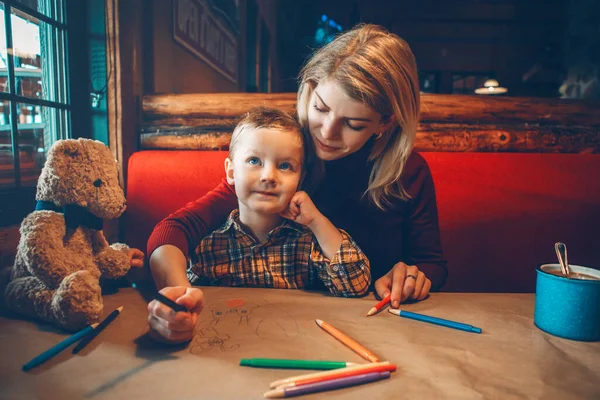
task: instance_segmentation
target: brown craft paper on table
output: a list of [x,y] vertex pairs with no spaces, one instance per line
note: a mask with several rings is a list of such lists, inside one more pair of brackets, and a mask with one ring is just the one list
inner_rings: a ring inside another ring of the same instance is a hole
[[534,294],[480,294],[434,293],[427,301],[402,306],[407,310],[468,323],[483,328],[483,334],[479,335],[401,318],[384,311],[368,318],[364,315],[376,302],[372,295],[361,299],[334,298],[323,294],[289,290],[215,288],[205,288],[205,306],[192,341],[184,346],[166,347],[157,345],[145,338],[147,313],[146,304],[137,291],[127,288],[103,298],[105,315],[122,304],[125,310],[116,320],[78,355],[72,355],[70,349],[28,373],[21,372],[21,365],[66,337],[45,325],[0,317],[0,398],[89,399],[261,399],[272,381],[309,371],[267,369],[239,367],[240,358],[260,357],[335,360],[363,363],[363,359],[319,328],[313,321],[318,318],[328,322],[372,351],[382,359],[397,364],[398,370],[387,380],[362,386],[306,396],[303,398],[407,399],[452,398],[469,399],[492,398],[546,398],[579,399],[600,398],[600,343],[577,342],[554,337],[539,330],[533,325]]

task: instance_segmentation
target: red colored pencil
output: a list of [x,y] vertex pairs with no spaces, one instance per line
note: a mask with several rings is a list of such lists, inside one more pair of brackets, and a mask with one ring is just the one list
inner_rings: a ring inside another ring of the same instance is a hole
[[380,310],[386,305],[390,302],[391,297],[391,293],[379,302],[373,307],[371,308],[367,314],[367,316],[370,316],[376,313]]

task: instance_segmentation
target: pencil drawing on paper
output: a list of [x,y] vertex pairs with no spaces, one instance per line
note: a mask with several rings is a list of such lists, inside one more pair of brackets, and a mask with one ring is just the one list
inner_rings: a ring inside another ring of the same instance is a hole
[[239,344],[226,343],[230,340],[230,336],[226,334],[220,334],[214,327],[210,326],[209,327],[196,330],[194,336],[190,350],[191,354],[198,354],[217,346],[222,351],[227,351],[237,349]]
[[217,299],[206,305],[201,315],[190,348],[190,353],[197,354],[216,348],[221,351],[230,351],[240,348],[239,341],[250,335],[255,335],[262,339],[290,339],[299,336],[299,329],[298,324],[292,316],[274,304],[267,302],[260,303],[254,302],[248,302],[242,299]]

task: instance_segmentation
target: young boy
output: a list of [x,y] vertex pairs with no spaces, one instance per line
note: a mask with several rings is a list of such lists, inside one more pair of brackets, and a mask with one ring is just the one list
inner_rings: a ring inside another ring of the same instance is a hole
[[367,292],[370,281],[370,266],[365,255],[345,232],[339,230],[318,211],[305,191],[297,191],[304,176],[305,145],[299,124],[290,115],[277,109],[254,108],[240,121],[233,133],[228,157],[225,161],[227,182],[235,188],[239,209],[233,211],[224,225],[203,239],[196,249],[196,258],[188,273],[190,283],[207,285],[284,288],[325,288],[337,296],[358,296]]
[[[233,211],[224,225],[203,239],[196,249],[192,265],[187,272],[188,281],[193,284],[208,285],[283,288],[325,288],[337,296],[360,296],[367,292],[371,280],[369,260],[345,232],[338,229],[317,210],[307,193],[298,189],[306,173],[304,166],[307,145],[298,122],[284,111],[259,107],[251,110],[238,124],[233,132],[228,158],[224,160],[227,182],[234,187],[239,208]],[[166,286],[161,292],[189,309],[189,313],[175,313],[155,300],[148,305],[150,333],[158,340],[177,343],[191,339],[203,302],[203,296],[200,289],[178,285],[173,287]],[[166,281],[181,282],[174,277]]]

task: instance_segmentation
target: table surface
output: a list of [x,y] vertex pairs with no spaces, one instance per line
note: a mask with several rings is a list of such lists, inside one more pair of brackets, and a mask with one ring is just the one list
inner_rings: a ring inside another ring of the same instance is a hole
[[241,358],[263,357],[352,361],[360,363],[366,361],[319,328],[313,321],[318,318],[327,321],[372,351],[382,359],[395,363],[398,367],[390,379],[361,386],[305,396],[305,398],[384,399],[420,399],[443,398],[470,399],[495,398],[600,399],[600,342],[578,342],[551,336],[533,325],[534,294],[489,294],[435,293],[423,302],[403,305],[403,309],[467,323],[484,329],[482,334],[470,333],[398,317],[385,311],[368,318],[364,315],[376,303],[372,295],[359,299],[338,298],[296,290],[252,289],[204,287],[206,302],[192,342],[179,346],[160,346],[147,338],[146,303],[134,289],[125,288],[104,297],[104,315],[121,305],[125,306],[122,314],[79,354],[73,355],[70,349],[27,373],[20,371],[23,364],[67,336],[46,325],[23,320],[0,317],[0,399],[71,398],[100,399],[196,399],[237,398],[262,399],[271,381],[312,371],[252,368],[238,366]]

